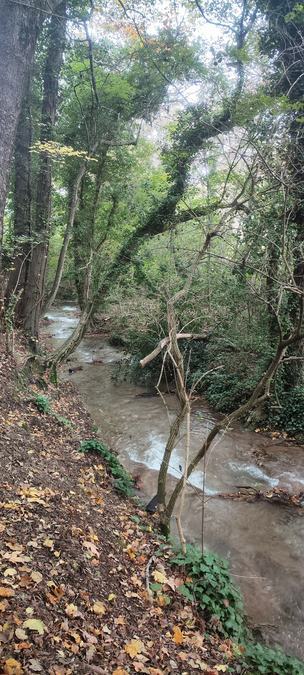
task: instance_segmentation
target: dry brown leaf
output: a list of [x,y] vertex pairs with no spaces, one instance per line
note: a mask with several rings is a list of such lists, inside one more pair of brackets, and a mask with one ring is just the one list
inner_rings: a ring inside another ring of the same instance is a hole
[[182,644],[184,640],[184,636],[181,630],[178,626],[174,626],[173,629],[173,640],[177,645]]
[[71,604],[67,604],[65,608],[65,612],[69,617],[74,618],[78,615],[78,610],[77,606],[72,603]]
[[121,668],[117,668],[116,670],[112,672],[112,675],[128,675],[127,671],[126,670]]
[[93,612],[97,615],[99,615],[101,616],[105,614],[106,610],[105,606],[104,605],[101,601],[96,601],[98,602],[95,602],[92,608]]
[[127,654],[133,659],[134,658],[144,650],[144,645],[140,640],[136,639],[132,639],[130,642],[125,645],[124,649]]
[[42,581],[43,577],[43,576],[40,572],[36,571],[32,571],[30,577],[31,575],[32,580],[36,583],[40,583]]
[[5,661],[4,668],[4,674],[7,675],[22,675],[24,671],[23,670],[21,664],[13,658],[10,658]]
[[5,598],[11,597],[15,595],[15,591],[13,589],[4,587],[0,587],[0,597]]

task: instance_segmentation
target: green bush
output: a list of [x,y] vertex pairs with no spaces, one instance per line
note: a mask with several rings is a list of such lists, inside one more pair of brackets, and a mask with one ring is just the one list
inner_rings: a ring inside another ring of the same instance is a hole
[[102,442],[95,439],[82,441],[80,445],[80,451],[85,453],[90,452],[94,452],[100,454],[105,461],[111,474],[115,480],[114,485],[117,490],[125,496],[133,496],[134,490],[134,482],[130,474],[123,467],[116,456],[111,452],[108,449]]
[[39,394],[37,394],[34,398],[34,403],[36,406],[39,412],[43,414],[50,414],[51,412],[51,407],[49,401],[49,400],[46,396]]
[[287,656],[279,649],[271,649],[259,643],[247,643],[245,646],[245,651],[240,664],[244,670],[245,673],[252,673],[255,675],[261,674],[266,675],[304,675],[304,664],[296,659]]
[[188,545],[186,555],[180,551],[177,556],[171,562],[184,568],[189,579],[179,590],[190,600],[195,601],[207,619],[217,619],[218,631],[226,637],[231,637],[238,640],[245,635],[245,629],[242,598],[239,590],[232,584],[228,569],[228,563],[220,558],[215,554],[209,552],[202,555],[201,551],[194,546]]
[[255,643],[249,630],[246,625],[241,594],[232,581],[228,569],[228,563],[216,555],[209,552],[202,554],[200,550],[194,546],[188,545],[186,554],[179,550],[177,555],[171,559],[172,563],[183,567],[187,576],[187,581],[178,589],[188,600],[196,602],[206,619],[212,622],[212,630],[216,629],[219,634],[232,639],[240,645],[240,656],[237,660],[242,672],[254,675],[304,675],[304,664],[297,660],[288,656],[281,649],[271,649],[259,643]]
[[280,395],[280,399],[281,407],[274,412],[270,412],[270,422],[272,425],[285,430],[290,435],[304,435],[304,386],[298,386]]

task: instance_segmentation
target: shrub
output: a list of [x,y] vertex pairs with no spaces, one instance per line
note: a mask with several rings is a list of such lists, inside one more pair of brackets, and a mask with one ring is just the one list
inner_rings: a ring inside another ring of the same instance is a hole
[[100,454],[104,459],[111,474],[115,480],[114,485],[119,492],[125,496],[133,496],[134,490],[134,482],[131,476],[120,463],[118,459],[102,442],[95,439],[82,441],[80,445],[80,451],[85,453],[90,452],[94,452]]
[[247,643],[245,646],[245,651],[240,664],[246,673],[247,672],[253,673],[256,675],[260,674],[267,675],[304,675],[304,664],[294,658],[287,656],[281,649],[271,649],[259,643]]
[[259,643],[255,643],[245,621],[241,594],[231,581],[227,562],[216,555],[209,552],[202,554],[200,550],[194,546],[188,545],[186,555],[181,551],[172,559],[172,563],[183,567],[187,575],[187,579],[183,586],[179,586],[179,590],[189,601],[195,601],[206,619],[213,622],[212,628],[217,630],[222,636],[231,638],[240,645],[240,649],[235,649],[240,655],[237,660],[242,672],[254,675],[304,675],[304,664],[294,658],[288,656],[280,649],[271,649]]
[[220,558],[215,554],[209,552],[202,555],[199,549],[194,546],[188,545],[186,555],[181,552],[172,560],[174,564],[184,567],[189,580],[179,589],[188,599],[196,602],[206,618],[217,620],[218,631],[226,637],[231,637],[238,639],[244,636],[245,631],[242,599],[239,590],[232,584],[228,569],[228,563]]
[[304,435],[304,386],[299,386],[281,394],[280,399],[281,407],[274,412],[270,413],[270,423],[275,426],[284,430],[291,435]]
[[39,412],[43,414],[50,414],[51,412],[51,407],[48,399],[45,395],[37,394],[34,398],[34,403],[36,406]]

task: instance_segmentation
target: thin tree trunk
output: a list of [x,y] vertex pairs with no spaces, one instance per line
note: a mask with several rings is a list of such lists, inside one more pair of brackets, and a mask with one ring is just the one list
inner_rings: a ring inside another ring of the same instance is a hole
[[79,191],[82,179],[85,173],[87,164],[84,162],[80,167],[74,183],[69,190],[69,200],[67,224],[62,245],[60,252],[55,275],[51,290],[43,309],[43,313],[47,311],[55,301],[60,285],[64,268],[65,260],[70,240],[72,235],[79,198]]
[[[24,297],[25,305],[24,331],[28,336],[35,352],[37,348],[38,340],[39,322],[44,291],[46,267],[50,230],[52,171],[52,158],[47,152],[42,152],[41,156],[37,187],[35,222],[34,236],[37,240],[33,248],[27,284]],[[43,96],[41,120],[41,130],[40,139],[42,143],[51,141],[53,137],[56,118],[58,97],[58,85],[64,49],[66,29],[66,0],[63,0],[58,7],[58,12],[61,17],[53,16],[49,24],[48,37],[48,47],[44,70]]]

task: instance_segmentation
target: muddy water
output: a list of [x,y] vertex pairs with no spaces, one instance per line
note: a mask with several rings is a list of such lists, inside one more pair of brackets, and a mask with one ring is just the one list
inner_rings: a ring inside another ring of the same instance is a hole
[[[304,489],[304,449],[238,427],[221,435],[214,443],[206,462],[205,483],[203,467],[193,473],[186,495],[183,527],[188,540],[200,544],[202,540],[202,519],[204,523],[204,545],[229,559],[232,573],[244,596],[247,615],[252,623],[258,627],[270,642],[279,643],[290,653],[304,659],[304,509],[298,510],[272,504],[240,502],[213,498],[214,493],[233,491],[236,486],[249,486],[266,489],[277,486],[287,488],[293,493]],[[140,477],[143,492],[147,500],[155,494],[157,475],[168,431],[168,415],[172,416],[176,407],[175,396],[166,395],[166,409],[160,399],[140,397],[145,389],[125,383],[116,386],[111,377],[114,364],[123,357],[122,353],[108,345],[104,339],[95,336],[85,338],[64,369],[63,375],[77,384],[85,404],[101,431],[103,439],[119,453],[122,462],[133,474]],[[58,343],[67,337],[77,321],[77,312],[71,304],[48,312],[51,323],[43,329],[52,339],[53,343]],[[191,453],[197,451],[216,417],[203,402],[193,410],[191,428]],[[184,466],[184,438],[180,438],[172,458],[170,469],[170,489]],[[80,365],[83,369],[69,375],[68,369]],[[203,487],[205,496],[202,508]]]

